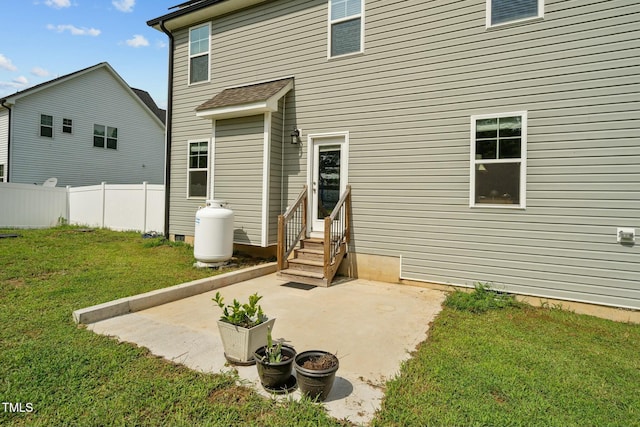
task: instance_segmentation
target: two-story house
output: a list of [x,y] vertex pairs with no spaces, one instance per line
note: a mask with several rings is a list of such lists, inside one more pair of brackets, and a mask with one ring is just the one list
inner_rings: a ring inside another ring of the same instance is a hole
[[84,186],[107,182],[111,184],[132,184],[146,182],[153,184],[164,184],[165,111],[160,109],[146,91],[129,87],[110,65],[105,62],[57,78],[7,96],[0,97],[0,182],[43,184],[48,178],[56,178],[59,186]]
[[[479,281],[492,283],[495,288],[526,295],[640,309],[640,248],[633,243],[640,224],[640,0],[438,0],[204,0],[185,2],[147,24],[167,34],[170,42],[170,102],[168,127],[169,195],[169,233],[175,238],[193,238],[195,211],[208,199],[226,200],[235,213],[235,244],[279,251],[281,268],[300,266],[298,281],[330,281],[325,268],[346,248],[328,249],[348,241],[348,255],[341,264],[350,274],[396,282],[471,286]],[[300,222],[306,237],[320,237],[288,255],[291,234],[296,235]],[[278,215],[301,208],[296,218],[279,238]],[[312,271],[319,262],[325,270]]]

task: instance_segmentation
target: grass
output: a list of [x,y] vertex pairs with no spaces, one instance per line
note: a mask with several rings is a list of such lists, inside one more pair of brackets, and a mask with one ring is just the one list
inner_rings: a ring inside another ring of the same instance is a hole
[[402,367],[400,375],[388,383],[384,402],[374,421],[373,426],[427,426],[431,425],[474,426],[640,426],[640,325],[623,324],[552,308],[541,309],[522,304],[503,294],[492,292],[486,284],[477,287],[473,293],[453,292],[446,300],[445,307],[430,329],[429,337]]
[[[184,245],[142,239],[137,233],[119,233],[103,230],[84,232],[71,226],[44,230],[0,230],[22,235],[15,239],[0,239],[0,402],[32,404],[34,412],[12,413],[0,406],[0,425],[57,426],[67,425],[230,426],[325,426],[349,424],[329,417],[321,406],[307,400],[278,402],[260,396],[253,390],[240,386],[235,374],[202,374],[153,356],[143,349],[98,335],[73,324],[71,313],[75,309],[204,277],[212,273],[192,268],[192,249]],[[454,292],[448,297],[444,309],[431,326],[429,337],[402,366],[399,376],[387,384],[385,399],[372,424],[378,426],[477,425],[640,426],[640,325],[622,324],[551,308],[539,309],[515,302],[510,296],[494,292],[485,283],[470,293]]]
[[[45,230],[0,230],[0,233],[17,233],[22,237],[0,239],[0,402],[21,403],[24,411],[30,403],[34,412],[11,412],[6,405],[0,406],[0,425],[54,426],[71,425],[172,425],[246,425],[269,426],[290,425],[292,419],[299,425],[338,425],[342,424],[328,417],[322,407],[309,401],[280,403],[262,397],[250,389],[238,386],[236,375],[198,373],[153,356],[143,349],[95,334],[73,323],[72,310],[208,276],[211,272],[193,268],[192,250],[189,246],[142,239],[138,233],[120,233],[103,230],[84,232],[72,226]],[[249,262],[241,257],[240,264]]]

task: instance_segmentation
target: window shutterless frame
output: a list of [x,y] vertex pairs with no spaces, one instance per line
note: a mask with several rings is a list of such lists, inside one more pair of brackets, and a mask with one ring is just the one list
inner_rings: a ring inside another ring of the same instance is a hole
[[41,114],[40,117],[39,136],[49,138],[53,138],[54,120],[52,115]]
[[327,34],[327,55],[328,59],[356,54],[364,52],[365,5],[365,0],[328,0],[328,7]]
[[62,128],[62,132],[65,133],[72,134],[73,132],[73,120],[68,118],[63,118]]
[[209,185],[210,143],[209,139],[203,139],[201,140],[189,140],[187,146],[187,183],[186,194],[188,199],[206,199],[209,192]]
[[211,38],[211,29],[210,22],[206,24],[189,28],[189,50],[188,73],[188,85],[192,84],[205,83],[210,81],[210,60]]
[[517,111],[491,114],[475,115],[470,118],[470,183],[469,206],[474,207],[526,209],[526,185],[528,116],[526,111]]
[[486,0],[486,28],[492,28],[526,21],[544,17],[544,0]]

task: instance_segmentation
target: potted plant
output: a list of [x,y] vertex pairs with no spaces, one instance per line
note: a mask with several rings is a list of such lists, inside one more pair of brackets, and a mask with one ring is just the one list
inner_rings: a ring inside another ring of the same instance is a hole
[[336,372],[339,367],[339,360],[334,354],[320,350],[310,350],[298,354],[295,358],[294,365],[297,376],[297,383],[302,393],[314,399],[318,399],[323,402],[327,397],[333,385]]
[[221,337],[226,358],[230,363],[242,365],[250,365],[255,363],[254,354],[256,349],[267,344],[266,332],[268,328],[272,328],[276,318],[270,319],[266,317],[258,303],[262,297],[256,293],[250,296],[248,303],[242,304],[234,298],[233,304],[225,305],[223,297],[217,292],[213,301],[224,311],[217,323]]
[[254,354],[258,372],[261,383],[266,390],[271,392],[278,393],[288,392],[295,389],[296,383],[295,377],[291,375],[293,363],[296,353],[294,348],[284,345],[280,342],[274,343],[272,337],[270,328],[267,329],[267,344],[257,349]]

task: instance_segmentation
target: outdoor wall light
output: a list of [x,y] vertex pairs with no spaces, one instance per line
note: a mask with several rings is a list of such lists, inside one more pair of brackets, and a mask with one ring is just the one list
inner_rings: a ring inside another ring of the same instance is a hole
[[294,127],[294,128],[290,135],[291,137],[291,144],[298,144],[301,142],[300,135],[300,130]]

